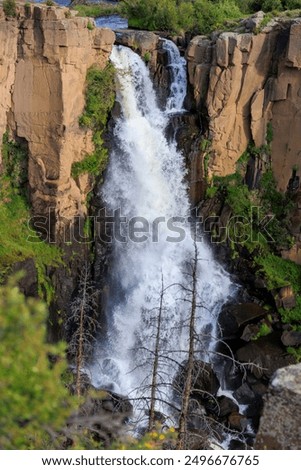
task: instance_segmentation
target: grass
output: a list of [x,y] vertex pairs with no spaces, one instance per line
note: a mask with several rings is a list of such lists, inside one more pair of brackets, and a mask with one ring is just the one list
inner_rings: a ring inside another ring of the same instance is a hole
[[112,5],[108,4],[107,5],[103,4],[93,5],[79,5],[72,7],[72,8],[78,12],[78,16],[87,17],[93,17],[95,18],[101,16],[105,16],[115,14],[120,14],[121,12],[121,5],[118,3],[114,4],[116,5],[110,4]]
[[31,216],[29,207],[26,199],[27,167],[27,149],[21,144],[13,141],[9,139],[6,132],[3,137],[2,151],[4,171],[0,178],[0,218],[1,222],[0,229],[0,283],[4,280],[11,270],[15,263],[31,258],[34,260],[38,275],[38,283],[39,295],[44,298],[49,304],[52,299],[54,294],[54,290],[50,280],[47,275],[47,268],[51,266],[57,266],[62,263],[62,257],[59,249],[42,241],[31,227],[29,221]]
[[38,287],[40,297],[45,299],[49,305],[53,297],[54,290],[50,280],[47,275],[47,268],[52,266],[55,267],[62,264],[62,258],[61,251],[56,247],[50,245],[40,240],[35,232],[30,226],[29,222],[31,214],[28,206],[24,197],[17,193],[11,186],[8,178],[1,178],[1,188],[0,217],[1,222],[0,231],[0,281],[2,282],[9,273],[12,267],[16,262],[23,261],[30,258],[34,260],[38,275]]
[[115,71],[112,64],[108,64],[104,70],[96,66],[91,67],[87,74],[86,99],[86,104],[84,112],[79,120],[80,126],[90,128],[93,132],[93,141],[95,150],[92,154],[88,154],[81,162],[75,162],[72,166],[72,176],[75,178],[84,173],[88,173],[95,176],[100,176],[108,164],[108,151],[104,144],[103,135],[104,130],[107,124],[108,118],[115,101],[115,86],[114,79]]

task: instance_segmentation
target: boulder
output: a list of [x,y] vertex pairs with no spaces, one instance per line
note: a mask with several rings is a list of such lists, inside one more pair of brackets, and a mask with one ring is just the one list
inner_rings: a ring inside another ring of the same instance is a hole
[[234,412],[230,414],[228,418],[228,424],[231,429],[236,430],[240,432],[244,432],[246,429],[248,422],[247,417],[237,412]]
[[268,393],[266,397],[263,412],[260,422],[259,430],[255,442],[255,449],[280,450],[299,450],[301,447],[301,430],[300,426],[301,420],[301,364],[299,364],[277,370],[271,382]]
[[[210,364],[204,362],[199,360],[194,360],[194,366],[192,376],[192,386],[191,393],[194,397],[198,398],[207,399],[211,397],[216,395],[220,385],[217,377]],[[177,390],[182,391],[184,386],[185,377],[187,372],[187,361],[181,364],[183,368],[181,370],[177,375],[174,382]]]
[[259,11],[250,17],[244,20],[243,20],[242,24],[243,24],[246,30],[246,31],[253,32],[259,27],[261,23],[265,16],[265,14],[263,11]]
[[232,413],[234,413],[238,412],[239,408],[237,404],[230,398],[226,396],[220,396],[222,397],[218,397],[218,404],[219,406],[218,415],[220,418],[224,418]]
[[123,45],[131,48],[138,51],[143,56],[147,52],[153,52],[157,48],[159,41],[159,36],[152,32],[147,31],[125,30],[120,30],[116,32],[116,44]]
[[287,346],[291,346],[293,347],[301,345],[301,331],[284,331],[281,337],[281,340],[284,346],[289,347]]
[[267,336],[262,337],[255,341],[252,341],[236,351],[235,356],[238,361],[244,364],[248,364],[247,367],[249,371],[253,373],[256,378],[264,377],[270,379],[271,377],[278,368],[292,364],[294,360],[291,356],[284,354],[283,347],[280,338],[280,334],[274,332]]
[[242,335],[241,334],[241,339],[247,342],[251,341],[259,332],[260,330],[259,326],[256,324],[248,324],[244,329]]
[[255,395],[251,388],[250,387],[245,381],[233,394],[234,398],[241,404],[250,404],[255,399]]
[[254,321],[262,318],[266,315],[266,311],[258,304],[248,302],[235,305],[226,306],[222,311],[219,317],[219,324],[221,328],[223,338],[232,337],[237,334],[237,333],[242,326]]

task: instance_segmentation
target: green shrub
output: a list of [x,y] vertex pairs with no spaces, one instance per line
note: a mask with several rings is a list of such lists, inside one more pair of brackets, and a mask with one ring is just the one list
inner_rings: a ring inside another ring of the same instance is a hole
[[91,31],[94,29],[94,24],[89,20],[87,24],[87,29]]
[[225,21],[230,20],[236,20],[241,16],[241,12],[235,0],[219,0],[215,2],[208,0],[190,0],[186,1],[166,0],[157,1],[157,0],[129,0],[121,2],[123,14],[128,17],[130,26],[143,29],[168,31],[172,32],[189,31],[196,33],[208,33],[214,29],[222,27]]
[[115,72],[112,64],[108,64],[106,68],[102,70],[97,67],[91,67],[88,72],[87,76],[86,99],[85,111],[79,120],[79,124],[84,127],[89,127],[93,132],[93,142],[96,150],[91,155],[87,155],[81,162],[77,162],[72,165],[72,176],[77,178],[80,174],[89,173],[96,176],[100,175],[106,167],[108,160],[108,152],[104,145],[103,136],[103,131],[107,123],[108,117],[115,101],[115,89],[114,76]]
[[292,347],[288,347],[287,350],[287,352],[293,356],[295,358],[296,362],[301,362],[301,347],[296,348]]
[[55,2],[51,0],[46,0],[46,5],[50,7],[55,5]]
[[254,340],[256,340],[262,337],[269,335],[272,331],[272,330],[271,326],[264,322],[262,323],[261,323],[259,327],[259,331],[255,336],[253,339]]
[[[8,450],[35,449],[57,449],[63,442],[64,436],[60,434],[62,428],[66,426],[66,420],[75,409],[75,400],[70,397],[67,389],[62,382],[62,375],[67,367],[64,355],[66,345],[61,343],[54,346],[45,343],[47,310],[44,302],[31,298],[26,298],[11,282],[6,286],[0,287],[0,374],[1,378],[0,387],[0,398],[1,402],[0,417],[0,448]],[[50,357],[57,358],[50,364]]]
[[276,10],[277,11],[281,11],[282,9],[282,4],[281,0],[264,0],[262,6],[263,11],[268,12]]
[[121,5],[118,3],[114,4],[97,4],[81,5],[77,5],[73,7],[72,8],[77,11],[79,16],[86,17],[92,17],[96,18],[96,17],[114,14],[122,12],[121,11]]
[[283,259],[271,253],[268,253],[263,256],[259,256],[255,258],[256,263],[261,266],[260,270],[264,275],[267,285],[270,290],[277,289],[286,286],[291,285],[295,293],[301,293],[301,266],[300,266],[289,260]]
[[27,166],[28,160],[27,149],[19,143],[9,140],[7,132],[3,136],[2,152],[4,171],[0,178],[0,218],[1,222],[0,233],[0,283],[5,278],[13,265],[17,262],[30,258],[34,260],[38,275],[38,283],[39,295],[49,303],[53,299],[54,289],[50,280],[47,275],[47,271],[50,266],[57,266],[62,263],[61,253],[59,249],[42,241],[30,227],[29,222],[31,215],[26,199],[25,188],[25,184],[27,181]]
[[301,0],[285,0],[284,3],[284,8],[290,10],[301,8]]
[[14,0],[3,0],[3,9],[6,16],[11,17],[15,17],[16,15],[16,1]]
[[145,52],[144,56],[143,57],[143,58],[146,64],[147,63],[151,60],[151,53],[149,52]]
[[28,163],[27,148],[23,145],[14,141],[10,140],[7,133],[4,133],[2,143],[2,154],[4,169],[4,173],[10,177],[12,187],[20,189],[27,181],[27,169]]

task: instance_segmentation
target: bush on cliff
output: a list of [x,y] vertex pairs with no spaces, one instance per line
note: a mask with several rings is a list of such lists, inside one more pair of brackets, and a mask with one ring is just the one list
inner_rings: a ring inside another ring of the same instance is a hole
[[86,104],[84,112],[79,120],[80,126],[90,128],[93,132],[93,142],[96,150],[91,154],[87,155],[81,162],[75,162],[72,166],[72,176],[77,177],[85,172],[95,176],[101,175],[105,169],[108,161],[108,151],[104,144],[103,134],[108,118],[110,112],[114,104],[115,98],[114,68],[112,64],[108,64],[103,70],[95,66],[90,68],[87,75],[86,100]]
[[16,1],[14,0],[3,0],[3,9],[7,17],[15,17],[16,15]]

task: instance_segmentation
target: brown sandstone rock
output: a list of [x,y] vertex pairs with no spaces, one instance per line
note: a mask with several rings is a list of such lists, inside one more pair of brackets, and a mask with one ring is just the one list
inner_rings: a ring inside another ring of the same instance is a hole
[[115,37],[114,33],[108,29],[98,29],[88,30],[88,18],[70,18],[66,15],[67,9],[42,5],[32,5],[28,7],[19,7],[18,19],[9,22],[0,14],[0,55],[2,62],[0,70],[0,141],[8,125],[14,135],[26,139],[29,150],[29,183],[31,191],[31,199],[34,213],[48,217],[50,207],[56,215],[55,229],[57,233],[61,228],[59,218],[71,224],[75,216],[83,216],[86,212],[85,199],[91,188],[91,183],[86,175],[75,182],[71,176],[72,163],[83,159],[85,155],[93,150],[92,133],[79,127],[78,120],[84,108],[85,102],[84,94],[87,69],[95,63],[102,67],[106,65]]
[[[215,175],[225,176],[234,172],[236,163],[252,138],[258,148],[266,143],[267,123],[271,123],[273,129],[272,152],[272,167],[279,190],[286,191],[292,175],[292,169],[297,167],[296,174],[300,177],[301,119],[301,57],[300,53],[301,35],[301,19],[274,21],[259,34],[233,32],[217,34],[211,40],[203,36],[196,36],[189,44],[187,52],[189,82],[192,86],[196,103],[200,110],[208,116],[208,136],[211,141],[211,155],[208,166],[208,176]],[[263,18],[262,14],[252,19],[252,25],[243,25],[252,31]],[[300,229],[300,214],[296,221],[296,234]],[[199,165],[202,166],[202,156],[199,152]],[[294,256],[288,253],[287,257]]]

